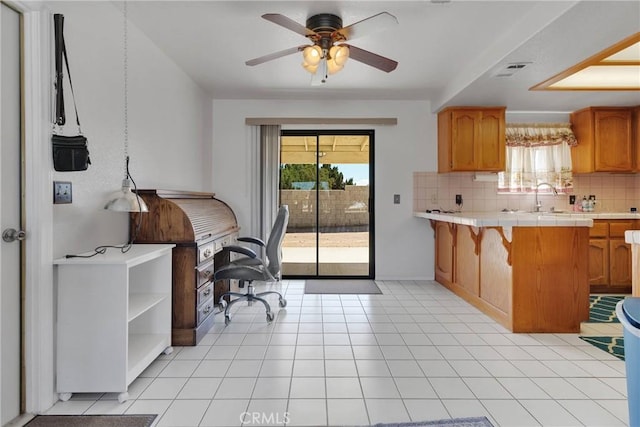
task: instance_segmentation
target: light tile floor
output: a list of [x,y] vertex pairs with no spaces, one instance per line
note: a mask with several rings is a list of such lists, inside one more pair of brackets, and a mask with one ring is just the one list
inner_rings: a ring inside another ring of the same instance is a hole
[[[512,334],[473,307],[433,281],[378,281],[383,295],[304,295],[304,281],[286,281],[268,287],[285,293],[288,307],[280,309],[275,298],[271,308],[278,313],[274,322],[267,325],[262,304],[236,304],[231,324],[225,327],[223,315],[217,315],[215,326],[197,347],[176,347],[171,355],[162,355],[129,387],[130,400],[120,405],[115,394],[75,394],[68,402],[56,402],[48,414],[82,414],[159,413],[154,426],[261,426],[265,425],[310,426],[360,426],[386,422],[402,422],[486,415],[495,426],[616,426],[628,424],[625,363],[579,339],[577,334]],[[594,334],[610,331],[611,325],[595,326]]]

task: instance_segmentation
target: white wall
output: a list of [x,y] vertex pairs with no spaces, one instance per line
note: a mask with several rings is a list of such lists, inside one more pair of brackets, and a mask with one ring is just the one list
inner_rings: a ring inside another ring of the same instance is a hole
[[[27,194],[28,218],[38,217],[45,228],[30,234],[31,252],[35,251],[43,257],[29,258],[27,272],[27,411],[39,413],[48,409],[55,401],[55,285],[50,261],[65,254],[89,251],[99,245],[125,243],[128,238],[128,214],[103,211],[103,206],[109,194],[119,188],[124,175],[124,105],[123,26],[122,14],[112,2],[83,2],[43,2],[33,6],[34,13],[28,16],[29,53],[27,64],[42,64],[27,72],[27,100],[39,93],[38,76],[53,76],[53,65],[46,62],[53,59],[52,13],[64,13],[66,43],[83,132],[88,138],[92,164],[86,172],[54,172],[51,157],[49,126],[39,133],[40,111],[46,111],[52,103],[53,89],[46,81],[39,97],[33,99],[27,114],[27,173],[34,184]],[[160,188],[211,191],[211,173],[212,107],[210,98],[173,62],[136,28],[129,24],[129,153],[132,159],[130,168],[139,188]],[[71,181],[73,185],[73,203],[68,205],[51,205],[53,180]],[[68,135],[76,132],[70,91],[65,90]]]
[[[65,38],[83,132],[88,138],[92,164],[87,171],[67,173],[53,172],[53,180],[73,181],[73,203],[69,205],[55,205],[53,211],[53,257],[92,250],[96,245],[125,243],[127,239],[128,214],[103,211],[103,206],[109,194],[119,188],[124,174],[124,115],[123,20],[121,11],[110,2],[66,2],[48,4],[52,11],[65,15]],[[128,25],[128,101],[130,170],[139,188],[160,188],[211,191],[210,159],[211,121],[211,99],[173,62],[133,25]],[[65,89],[67,119],[66,134],[76,132],[70,91]]]
[[[433,233],[427,222],[412,216],[412,201],[413,171],[422,170],[435,171],[437,164],[437,121],[427,101],[353,101],[213,100],[213,187],[216,194],[233,208],[244,231],[249,233],[251,221],[250,202],[251,157],[249,149],[250,128],[244,124],[247,117],[394,117],[398,119],[397,126],[296,126],[297,129],[375,129],[375,189],[376,279],[418,279],[433,278]],[[393,205],[393,194],[401,194],[401,205]],[[293,126],[283,126],[285,130]]]

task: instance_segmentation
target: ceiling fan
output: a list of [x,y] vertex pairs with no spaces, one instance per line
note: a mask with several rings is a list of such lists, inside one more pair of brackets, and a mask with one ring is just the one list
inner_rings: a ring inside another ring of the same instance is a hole
[[309,45],[301,45],[273,53],[246,61],[246,65],[253,66],[298,52],[303,52],[303,68],[314,75],[313,83],[317,83],[316,76],[323,84],[329,75],[341,70],[348,58],[358,61],[388,73],[394,70],[399,65],[396,61],[362,49],[345,42],[398,23],[397,19],[392,15],[386,12],[382,12],[345,27],[342,26],[342,19],[337,15],[326,13],[313,15],[306,20],[306,27],[283,15],[272,13],[262,15],[262,18],[295,32],[309,39],[313,43]]

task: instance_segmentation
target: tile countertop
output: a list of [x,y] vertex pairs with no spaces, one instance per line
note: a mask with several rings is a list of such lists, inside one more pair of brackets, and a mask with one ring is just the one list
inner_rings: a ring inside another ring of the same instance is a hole
[[[570,212],[558,213],[546,212],[540,213],[518,212],[475,212],[441,213],[413,212],[415,217],[478,227],[489,226],[501,226],[508,227],[519,226],[538,227],[542,226],[559,227],[575,226],[580,227],[593,227],[593,219],[640,219],[640,213],[628,213],[596,212],[592,213]],[[635,238],[640,245],[640,230]]]

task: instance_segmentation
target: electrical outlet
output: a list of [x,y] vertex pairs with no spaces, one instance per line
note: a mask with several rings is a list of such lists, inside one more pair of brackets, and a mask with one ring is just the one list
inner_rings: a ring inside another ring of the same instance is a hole
[[455,197],[455,201],[456,205],[461,206],[463,203],[462,195],[460,194],[456,194]]
[[53,204],[68,204],[72,203],[72,182],[53,181]]
[[394,194],[393,201],[394,204],[400,204],[400,194]]
[[569,203],[570,205],[574,205],[576,201],[576,196],[574,195],[570,195],[569,198]]

